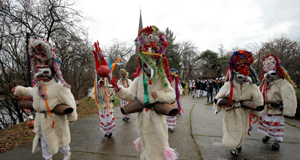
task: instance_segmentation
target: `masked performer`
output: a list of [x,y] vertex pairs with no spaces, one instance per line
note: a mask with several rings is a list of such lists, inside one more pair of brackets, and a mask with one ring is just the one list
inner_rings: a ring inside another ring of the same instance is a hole
[[[174,103],[172,104],[178,108],[178,115],[181,115],[181,111],[183,111],[181,107],[180,99],[180,95],[181,95],[183,90],[181,84],[179,82],[178,77],[178,73],[179,73],[177,69],[174,68],[170,69],[170,70],[172,81],[171,85],[174,90],[175,90],[176,98],[176,103]],[[173,132],[175,127],[176,127],[177,120],[177,116],[166,116],[167,124],[168,124],[168,128],[170,132]]]
[[115,119],[113,113],[113,104],[114,98],[113,91],[113,87],[110,83],[109,80],[114,69],[115,63],[121,59],[118,59],[113,65],[108,67],[108,65],[104,58],[104,56],[98,42],[94,44],[95,48],[93,51],[94,56],[95,60],[97,74],[95,76],[94,87],[90,93],[90,97],[94,99],[99,112],[98,112],[100,124],[100,131],[101,131],[105,134],[104,137],[110,138],[113,134],[115,131]]
[[[139,137],[135,142],[137,149],[140,149],[140,160],[153,160],[176,159],[176,155],[175,150],[169,147],[168,138],[168,129],[165,115],[155,113],[155,107],[158,102],[168,104],[175,101],[175,93],[168,80],[171,80],[169,71],[168,62],[165,55],[166,48],[168,44],[162,32],[155,26],[148,26],[140,31],[138,38],[138,41],[140,45],[139,50],[139,56],[138,61],[139,65],[134,76],[136,77],[128,89],[121,86],[115,89],[116,96],[124,100],[132,102],[131,104],[135,104],[131,101],[138,100],[142,105],[142,111],[137,113],[136,127],[138,132]],[[175,113],[177,115],[177,108]]]
[[268,142],[270,138],[274,139],[272,146],[272,150],[278,150],[280,147],[279,142],[283,141],[284,125],[284,115],[289,116],[294,116],[296,112],[297,104],[296,97],[294,89],[295,85],[288,75],[286,70],[282,67],[280,59],[274,55],[271,54],[266,56],[263,60],[262,64],[262,68],[264,73],[261,76],[261,80],[260,89],[263,94],[265,108],[259,120],[258,132],[265,134],[266,136],[262,139],[263,143]]
[[263,110],[263,98],[256,84],[258,81],[256,74],[250,66],[253,63],[254,59],[251,52],[240,50],[232,54],[229,61],[229,65],[227,69],[226,78],[228,77],[229,81],[227,81],[216,96],[214,101],[215,113],[221,112],[222,107],[225,111],[223,121],[223,138],[222,143],[230,148],[230,152],[232,156],[237,157],[242,148],[241,145],[244,140],[249,128],[249,122],[250,112],[255,115],[260,115],[259,111]]
[[[122,87],[127,88],[131,85],[132,81],[129,79],[128,78],[128,73],[125,69],[121,69],[119,73],[120,73],[120,77],[122,77],[118,80],[117,84],[120,86],[124,86]],[[123,121],[127,121],[130,120],[131,114],[127,114],[123,115]],[[121,107],[122,107],[128,104],[129,102],[121,100],[120,99]]]
[[[55,50],[49,42],[35,39],[30,42],[29,46],[29,51],[32,61],[32,70],[36,84],[34,88],[18,86],[14,89],[14,95],[28,97],[33,99],[33,107],[36,112],[34,127],[35,137],[33,141],[33,145],[32,152],[34,153],[37,149],[39,140],[41,143],[43,157],[48,160],[51,160],[53,155],[59,151],[64,154],[64,160],[70,159],[71,154],[69,144],[71,140],[68,122],[77,120],[76,104],[73,96],[70,90],[70,86],[64,80],[60,69],[59,62],[56,58]],[[60,114],[55,111],[60,104],[64,104],[68,106],[67,110]],[[70,114],[63,114],[68,112]]]

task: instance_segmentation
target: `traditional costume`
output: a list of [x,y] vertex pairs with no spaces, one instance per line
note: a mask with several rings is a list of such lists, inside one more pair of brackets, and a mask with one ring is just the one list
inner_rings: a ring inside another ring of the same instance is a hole
[[[129,79],[128,78],[128,73],[125,69],[121,69],[120,72],[120,77],[122,77],[118,80],[117,84],[120,86],[123,86],[125,88],[129,88],[130,84],[131,86],[132,81]],[[131,114],[127,114],[123,115],[123,121],[127,121],[130,120]],[[120,100],[121,106],[122,107],[128,104],[129,102],[122,100]]]
[[[155,26],[148,26],[140,31],[138,38],[138,43],[140,44],[138,61],[139,65],[134,76],[136,77],[133,81],[129,88],[120,87],[115,89],[116,96],[123,100],[130,101],[132,105],[134,100],[138,100],[144,108],[142,111],[137,113],[136,127],[139,137],[135,142],[137,150],[140,150],[140,160],[170,160],[177,159],[177,155],[174,149],[169,147],[168,136],[168,129],[165,115],[155,113],[155,107],[158,102],[168,104],[175,101],[175,93],[169,82],[171,80],[169,71],[168,62],[165,54],[166,48],[168,44],[162,32]],[[177,115],[177,108],[175,113]]]
[[281,64],[280,59],[274,55],[271,54],[266,56],[263,60],[262,64],[262,68],[264,73],[261,76],[261,80],[260,89],[263,95],[265,108],[260,118],[259,119],[258,132],[265,134],[266,136],[262,140],[265,144],[270,138],[274,139],[272,146],[272,150],[278,150],[280,147],[279,142],[283,141],[284,127],[284,115],[293,117],[295,115],[297,106],[297,102],[294,88],[292,88],[296,86],[295,85]]
[[109,84],[115,80],[111,80],[112,73],[114,69],[116,62],[120,60],[119,58],[112,66],[108,66],[107,62],[105,61],[104,56],[98,42],[94,44],[95,48],[93,51],[94,56],[95,60],[97,74],[95,76],[94,86],[90,94],[90,97],[94,99],[97,107],[98,108],[98,112],[100,124],[100,131],[101,131],[105,134],[104,137],[110,138],[113,134],[115,131],[115,119],[113,113],[113,103],[112,103],[115,99],[114,100],[113,89],[113,85]]
[[[71,154],[69,145],[71,140],[68,121],[73,121],[77,120],[76,104],[70,89],[70,85],[67,84],[63,78],[59,65],[60,62],[56,59],[55,49],[53,47],[49,42],[36,39],[30,42],[29,46],[29,51],[32,61],[32,70],[36,85],[32,88],[19,86],[15,87],[14,94],[18,96],[24,96],[33,99],[33,107],[36,112],[34,127],[35,137],[34,137],[32,150],[33,154],[37,150],[39,140],[41,143],[43,157],[48,160],[59,151],[65,155],[64,160],[70,159]],[[57,114],[53,111],[58,104],[66,104],[73,111],[69,114]]]
[[232,156],[236,157],[241,150],[241,145],[244,140],[249,128],[249,121],[250,113],[259,116],[260,112],[263,108],[263,98],[256,84],[258,81],[257,77],[254,71],[250,67],[254,60],[252,53],[247,51],[239,50],[232,54],[229,61],[229,65],[227,69],[226,77],[228,77],[229,81],[227,81],[216,96],[214,100],[215,113],[221,112],[222,107],[225,111],[223,121],[223,138],[222,143],[226,145],[229,149]]
[[[177,69],[173,68],[169,70],[171,71],[170,72],[172,80],[171,85],[174,90],[175,90],[176,98],[176,102],[172,104],[178,108],[178,115],[182,116],[181,115],[181,112],[183,112],[182,107],[181,109],[180,96],[181,95],[183,90],[181,84],[179,82],[178,77],[178,73],[179,73]],[[177,116],[166,116],[166,118],[168,126],[169,131],[173,132],[175,127],[176,127],[177,120]]]

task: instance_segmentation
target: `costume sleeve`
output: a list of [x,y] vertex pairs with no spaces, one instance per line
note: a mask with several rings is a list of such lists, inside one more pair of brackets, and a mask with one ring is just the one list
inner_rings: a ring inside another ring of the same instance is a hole
[[119,87],[120,86],[123,86],[124,87],[122,83],[122,80],[120,78],[117,83]]
[[297,103],[295,91],[293,87],[289,82],[285,81],[284,82],[282,86],[281,84],[280,91],[281,96],[283,103],[283,114],[287,116],[293,117],[295,115],[297,107]]
[[183,93],[183,88],[181,84],[178,84],[178,87],[180,95],[184,94]]
[[119,86],[121,89],[117,92],[115,92],[115,96],[125,101],[131,102],[135,100],[136,99],[137,87],[137,82],[138,78],[135,78],[134,80],[129,87],[130,88],[124,88],[123,86]]
[[[225,97],[225,96],[229,89],[229,82],[225,82],[225,83],[218,93],[215,97],[215,99],[219,100],[221,98]],[[213,109],[215,113],[218,112],[220,112],[222,108],[222,106],[218,105],[217,106],[214,102],[213,107]]]
[[17,86],[15,89],[14,95],[22,97],[25,96],[23,97],[33,98],[33,89],[34,88],[30,87]]
[[[168,83],[168,87],[164,88],[163,86],[161,90],[156,91],[157,96],[157,100],[158,102],[171,103],[175,101],[175,97],[176,98],[174,89],[170,86],[170,83]],[[167,79],[166,77],[166,81],[168,81]]]
[[109,98],[111,102],[112,101],[114,100],[114,88],[113,90],[112,86],[111,84],[111,88],[107,88],[107,91],[110,96]]
[[128,79],[128,81],[129,87],[132,83],[132,80],[130,79]]
[[63,87],[61,87],[59,93],[58,93],[59,95],[58,96],[60,101],[64,104],[68,105],[68,106],[73,108],[74,109],[73,112],[67,115],[67,119],[70,121],[74,121],[77,120],[78,116],[77,113],[77,109],[75,101],[73,94],[72,94],[70,89]]
[[95,88],[94,86],[91,90],[91,91],[88,96],[92,98],[93,99],[95,99]]
[[[253,88],[252,101],[259,105],[259,106],[263,106],[264,102],[262,94],[259,89],[259,87],[254,84],[251,84],[254,86],[252,86]],[[255,115],[260,116],[262,112],[263,111],[258,111],[252,110],[251,112]]]

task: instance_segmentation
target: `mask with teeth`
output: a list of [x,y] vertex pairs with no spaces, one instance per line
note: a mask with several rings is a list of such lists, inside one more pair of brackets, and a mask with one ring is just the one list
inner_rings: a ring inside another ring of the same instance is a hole
[[42,81],[49,82],[53,77],[58,83],[58,79],[64,87],[69,88],[70,88],[70,85],[66,83],[62,75],[60,68],[60,63],[57,59],[56,61],[56,56],[54,47],[50,44],[50,42],[39,39],[33,39],[32,41],[31,39],[28,47],[28,51],[31,58],[31,70],[33,74],[35,82],[35,84],[38,89],[38,94],[41,98],[46,99],[47,99],[47,95],[43,93],[42,89],[44,85],[40,82]]
[[245,76],[242,74],[238,74],[240,73],[235,72],[234,76],[234,80],[238,83],[241,84],[248,82],[252,83],[252,78],[251,80],[250,76]]
[[264,74],[264,79],[268,81],[269,82],[273,82],[279,79],[278,74],[275,70],[272,70],[268,71],[268,72]]

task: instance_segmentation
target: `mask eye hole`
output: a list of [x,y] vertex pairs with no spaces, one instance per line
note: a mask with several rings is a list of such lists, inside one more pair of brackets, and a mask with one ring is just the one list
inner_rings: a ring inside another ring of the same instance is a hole
[[270,75],[274,76],[278,74],[274,72],[270,74]]
[[243,79],[243,77],[241,76],[236,77],[239,79]]

